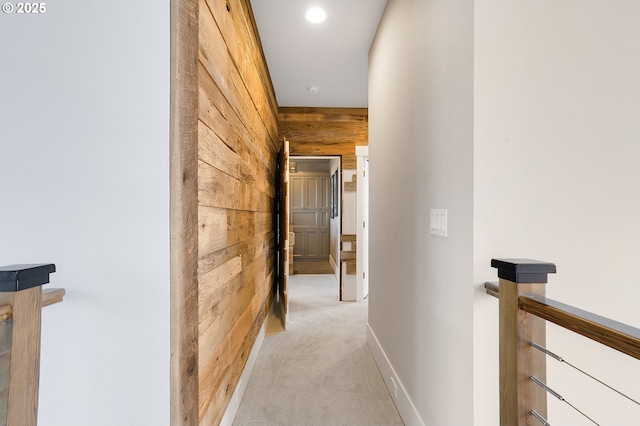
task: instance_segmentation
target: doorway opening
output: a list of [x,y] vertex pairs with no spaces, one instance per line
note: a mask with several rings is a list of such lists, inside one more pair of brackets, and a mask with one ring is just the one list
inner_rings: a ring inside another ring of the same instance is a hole
[[340,262],[340,232],[341,228],[340,211],[340,157],[327,157],[291,156],[290,161],[289,173],[290,185],[289,203],[290,220],[289,225],[293,238],[293,275],[316,274],[334,274],[339,280]]

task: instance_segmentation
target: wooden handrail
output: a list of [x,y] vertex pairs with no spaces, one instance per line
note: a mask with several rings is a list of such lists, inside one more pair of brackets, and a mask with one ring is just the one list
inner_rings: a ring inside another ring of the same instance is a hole
[[[66,292],[64,288],[55,288],[51,289],[47,289],[42,291],[41,308],[57,303],[62,302]],[[12,305],[8,304],[0,305],[0,322],[10,319],[12,317],[13,309]]]
[[[518,299],[519,309],[537,316],[564,328],[584,336],[640,360],[640,329],[628,325],[557,301],[546,297],[538,296],[520,296]],[[492,282],[486,282],[484,286],[487,294],[499,298],[499,286]]]
[[41,307],[48,306],[57,303],[62,302],[66,292],[64,288],[52,288],[43,290]]
[[500,368],[499,373],[500,409],[500,426],[507,426],[536,424],[540,421],[547,424],[547,403],[546,386],[537,386],[546,382],[546,363],[545,352],[537,350],[546,345],[546,323],[550,322],[640,360],[640,329],[592,313],[548,298],[544,295],[548,274],[556,272],[555,264],[527,259],[492,259],[491,266],[498,269],[499,285],[493,282],[487,282],[483,285],[487,293],[499,299],[499,348]]
[[36,426],[38,417],[38,403],[40,368],[41,327],[42,307],[62,301],[65,293],[65,289],[51,289],[43,290],[42,286],[50,282],[50,274],[56,271],[55,264],[20,264],[0,266],[0,316],[3,320],[0,324],[3,337],[1,346],[4,355],[0,361],[0,367],[3,372],[0,378],[0,424],[10,426]]
[[499,298],[499,286],[497,283],[493,282],[485,282],[484,286],[487,294],[488,294],[494,297]]
[[12,306],[8,304],[0,306],[0,322],[8,319],[11,318],[12,312]]
[[519,308],[524,311],[532,314],[605,345],[640,360],[640,329],[574,307],[542,296],[520,296],[518,300]]

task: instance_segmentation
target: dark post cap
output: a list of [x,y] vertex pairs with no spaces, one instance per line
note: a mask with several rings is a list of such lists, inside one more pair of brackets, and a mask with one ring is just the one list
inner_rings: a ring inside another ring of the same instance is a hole
[[552,273],[556,273],[556,265],[552,263],[528,259],[492,259],[491,266],[498,269],[498,277],[517,283],[547,283],[547,274]]
[[0,267],[0,292],[13,292],[27,289],[49,283],[49,274],[56,271],[55,264],[18,264]]

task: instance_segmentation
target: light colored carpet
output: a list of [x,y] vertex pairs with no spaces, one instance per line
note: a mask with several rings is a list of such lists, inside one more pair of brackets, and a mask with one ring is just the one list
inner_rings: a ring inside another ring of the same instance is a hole
[[287,331],[266,337],[235,420],[234,426],[294,425],[299,426],[363,426],[378,425],[391,426],[403,424],[366,343],[367,302],[338,302],[338,282],[333,275],[295,275],[289,278],[290,311]]

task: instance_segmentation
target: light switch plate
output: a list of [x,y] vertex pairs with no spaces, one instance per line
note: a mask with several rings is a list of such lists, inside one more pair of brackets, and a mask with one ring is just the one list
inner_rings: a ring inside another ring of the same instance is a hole
[[433,235],[447,237],[447,209],[430,209],[430,233]]

